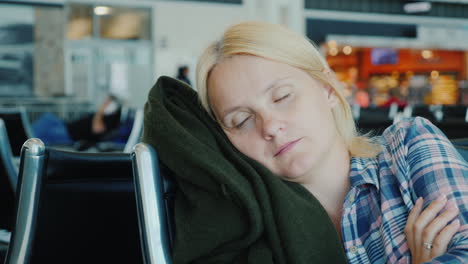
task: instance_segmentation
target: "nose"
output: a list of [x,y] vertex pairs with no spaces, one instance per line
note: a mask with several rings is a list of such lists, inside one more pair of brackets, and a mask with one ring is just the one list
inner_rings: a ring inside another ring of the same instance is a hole
[[262,117],[261,130],[262,135],[265,140],[269,141],[275,138],[284,128],[284,123],[277,118],[273,116],[269,116],[267,117]]

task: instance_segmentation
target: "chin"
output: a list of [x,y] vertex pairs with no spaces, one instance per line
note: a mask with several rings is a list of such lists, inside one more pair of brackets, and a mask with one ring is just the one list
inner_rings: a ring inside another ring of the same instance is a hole
[[309,159],[295,159],[291,164],[280,173],[281,177],[286,180],[294,182],[298,182],[302,180],[306,177],[307,177],[313,166],[313,161]]

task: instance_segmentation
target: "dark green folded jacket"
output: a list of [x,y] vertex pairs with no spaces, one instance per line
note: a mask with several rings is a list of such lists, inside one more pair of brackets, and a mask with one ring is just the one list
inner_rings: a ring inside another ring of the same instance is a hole
[[233,147],[221,129],[201,106],[197,98],[196,92],[183,83],[168,77],[161,77],[150,92],[145,108],[143,141],[153,146],[156,150],[161,161],[174,173],[179,188],[175,197],[175,238],[173,254],[174,263],[253,263],[257,264],[280,263],[346,263],[343,246],[331,221],[320,203],[301,185],[283,181],[264,167],[241,153]]

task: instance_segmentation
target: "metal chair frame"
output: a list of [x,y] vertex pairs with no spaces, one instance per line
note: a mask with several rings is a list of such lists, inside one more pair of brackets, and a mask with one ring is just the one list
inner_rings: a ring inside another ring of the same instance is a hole
[[168,213],[164,198],[164,192],[165,190],[164,181],[160,172],[158,160],[155,150],[150,146],[143,143],[139,143],[134,148],[132,154],[132,158],[134,174],[134,179],[138,213],[140,232],[141,245],[143,252],[144,260],[146,264],[167,264],[171,263],[171,251],[170,231],[167,214]]

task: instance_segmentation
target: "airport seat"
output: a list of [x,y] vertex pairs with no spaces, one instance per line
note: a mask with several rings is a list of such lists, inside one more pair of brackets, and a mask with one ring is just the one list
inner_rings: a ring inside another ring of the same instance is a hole
[[384,130],[388,127],[393,124],[393,120],[391,111],[391,108],[385,107],[387,108],[379,107],[370,107],[366,108],[361,108],[359,112],[358,119],[356,120],[356,124],[359,131],[364,134],[371,132],[371,135],[378,136],[376,135],[381,135]]
[[131,155],[127,153],[92,153],[70,152],[45,147],[40,139],[33,138],[28,140],[22,148],[19,177],[16,221],[6,259],[6,264],[22,263],[143,263],[139,241],[138,220],[133,182]]
[[33,137],[33,135],[28,117],[25,108],[2,108],[0,111],[0,118],[2,118],[6,126],[9,140],[11,145],[12,152],[14,156],[20,156],[21,147],[26,140]]
[[451,119],[453,120],[443,120],[439,122],[433,122],[447,137],[448,138],[452,140],[457,139],[466,138],[468,134],[468,123],[463,120],[455,120]]
[[[120,134],[118,130],[111,133],[103,139],[103,142],[97,142],[96,147],[97,151],[101,152],[122,151],[126,153],[130,153],[135,145],[140,141],[143,132],[144,114],[143,109],[138,109],[132,113],[132,123],[130,132],[124,144],[120,144],[115,142],[109,141],[115,138],[116,134]],[[128,120],[122,122],[130,122]]]
[[468,122],[466,122],[464,116],[462,119],[463,106],[453,106],[431,105],[413,105],[407,107],[404,112],[404,117],[414,117],[418,116],[423,117],[429,120],[443,132],[449,139],[453,139],[464,138],[468,133]]
[[132,152],[132,159],[134,172],[135,192],[136,196],[141,236],[140,236],[144,259],[146,264],[166,264],[171,263],[171,255],[174,231],[173,228],[173,207],[173,199],[175,191],[175,184],[171,178],[169,171],[159,164],[157,155],[154,149],[150,146],[143,143],[139,143],[134,148]]
[[466,161],[468,162],[468,146],[459,146],[455,145],[455,147],[461,155],[465,160]]
[[434,123],[441,120],[442,118],[442,112],[440,108],[440,106],[424,105],[416,105],[412,106],[408,106],[410,110],[410,116],[414,117],[418,116],[423,117]]
[[454,120],[459,121],[463,121],[468,122],[468,107],[463,105],[444,105],[442,108],[443,116],[443,120],[446,121],[450,121]]
[[13,228],[14,216],[15,194],[17,182],[18,169],[14,162],[8,137],[6,128],[3,120],[0,117],[0,263],[3,263],[5,258],[9,243],[9,237]]
[[14,161],[9,141],[7,132],[4,121],[0,118],[0,202],[0,229],[3,229],[11,231],[13,227],[13,221],[15,197],[16,187],[18,179],[18,169],[14,162]]
[[135,145],[139,142],[140,142],[143,131],[144,116],[144,112],[143,109],[138,109],[135,113],[134,120],[131,132],[127,141],[124,148],[123,152],[128,153],[130,153]]
[[462,138],[451,140],[452,144],[454,144],[456,146],[464,146],[468,147],[468,137],[464,137],[466,138]]

